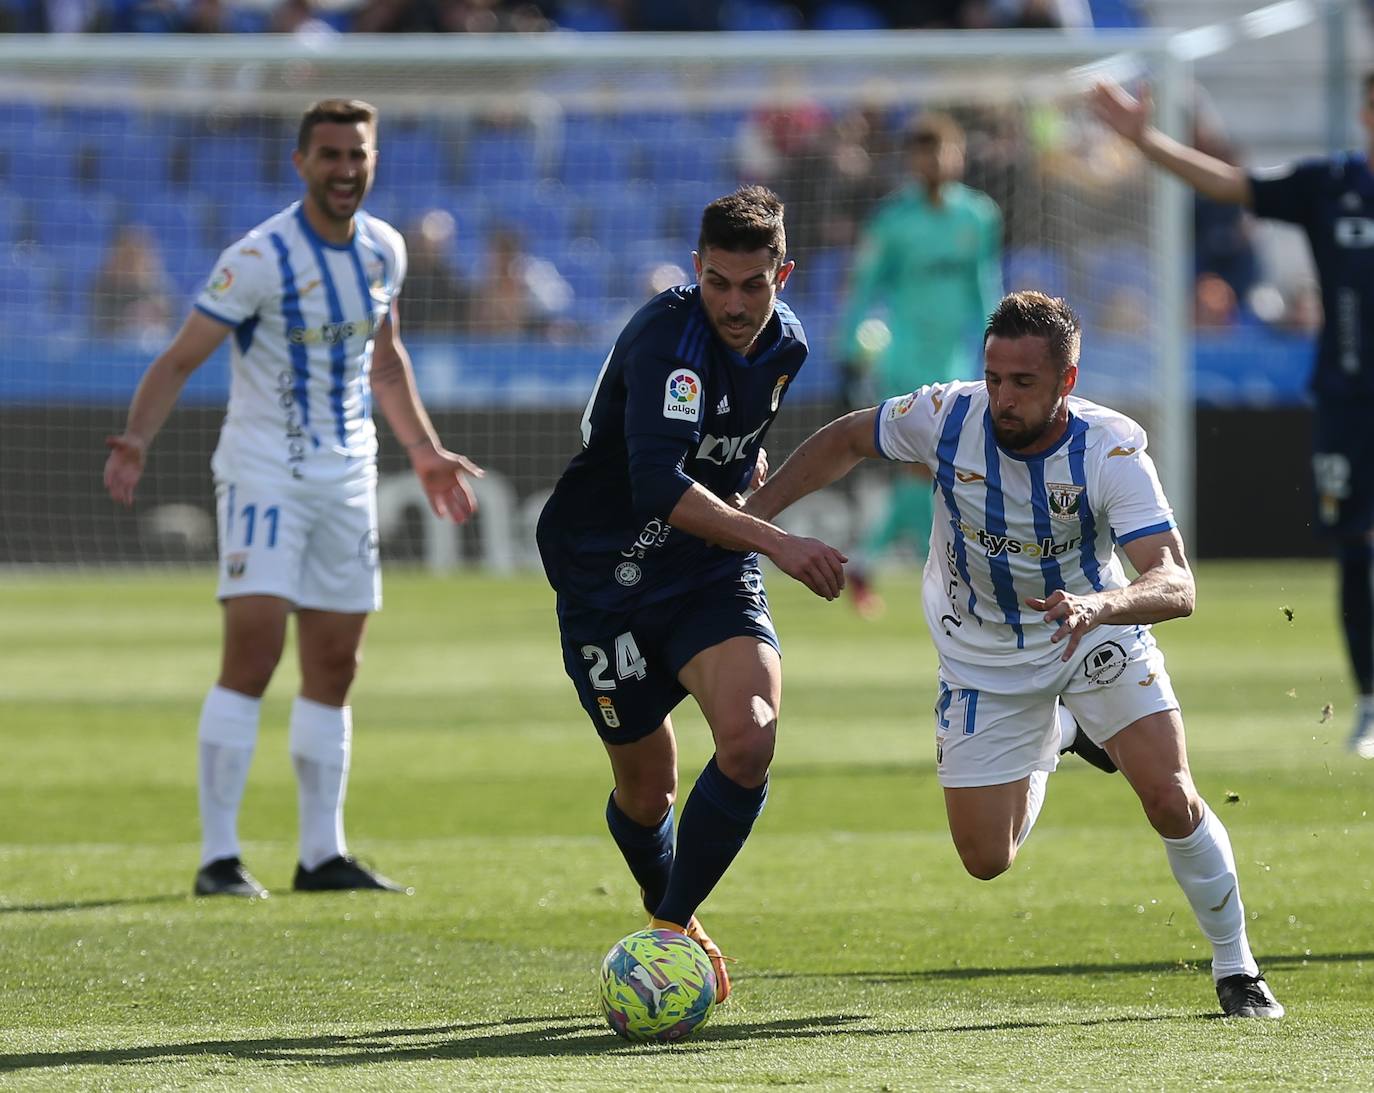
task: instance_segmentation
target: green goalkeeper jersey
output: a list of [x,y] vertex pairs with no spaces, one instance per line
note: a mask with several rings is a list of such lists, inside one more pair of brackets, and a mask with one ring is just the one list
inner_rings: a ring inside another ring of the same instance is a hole
[[973,378],[978,337],[1001,296],[1001,214],[994,201],[981,192],[954,182],[943,185],[941,205],[933,206],[921,185],[911,184],[887,198],[864,230],[857,252],[847,301],[839,326],[838,351],[843,359],[862,360],[868,357],[858,339],[859,326],[869,315],[883,311],[892,340],[877,358],[876,375],[880,398],[906,392],[927,383]]

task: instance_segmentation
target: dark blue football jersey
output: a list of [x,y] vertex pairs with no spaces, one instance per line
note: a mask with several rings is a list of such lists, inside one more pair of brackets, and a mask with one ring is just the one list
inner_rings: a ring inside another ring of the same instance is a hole
[[627,324],[602,367],[581,422],[583,450],[571,460],[540,515],[537,538],[547,577],[559,593],[581,603],[611,610],[629,609],[692,590],[699,583],[739,572],[756,561],[755,555],[717,547],[667,524],[668,515],[694,481],[723,499],[746,488],[769,427],[808,353],[804,331],[790,308],[779,300],[750,360],[720,343],[701,304],[697,285],[671,288],[649,301]]
[[1344,154],[1333,157],[1306,160],[1274,172],[1260,172],[1250,177],[1256,215],[1296,223],[1306,231],[1317,270],[1325,315],[1311,387],[1322,398],[1374,397],[1374,178],[1364,155]]

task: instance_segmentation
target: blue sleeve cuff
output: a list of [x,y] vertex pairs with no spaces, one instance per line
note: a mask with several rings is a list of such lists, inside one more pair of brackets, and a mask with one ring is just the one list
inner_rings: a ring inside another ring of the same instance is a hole
[[210,318],[231,328],[237,327],[240,324],[236,321],[219,314],[198,302],[194,304],[194,309],[200,312]]
[[874,434],[873,439],[875,450],[885,459],[891,460],[892,457],[883,449],[880,438],[881,434],[881,423],[884,410],[890,399],[887,399],[877,405],[874,421]]
[[1173,519],[1167,521],[1136,530],[1117,537],[1116,540],[1119,545],[1125,545],[1135,540],[1151,535],[1168,531],[1178,527]]

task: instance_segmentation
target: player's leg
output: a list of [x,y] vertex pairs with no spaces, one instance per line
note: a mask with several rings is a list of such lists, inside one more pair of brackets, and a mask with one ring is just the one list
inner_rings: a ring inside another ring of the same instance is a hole
[[196,894],[260,896],[266,892],[242,865],[237,827],[239,814],[259,730],[261,698],[280,660],[291,603],[279,597],[250,595],[224,599],[222,656],[219,677],[204,699],[198,727],[198,795],[202,834],[201,863],[195,881]]
[[287,619],[295,601],[298,562],[305,535],[298,522],[288,517],[277,487],[245,481],[216,482],[219,565],[218,595],[224,612],[221,673],[203,703],[198,732],[198,788],[203,840],[202,861],[194,883],[197,894],[263,895],[265,891],[245,870],[240,859],[237,820],[258,732],[261,697],[274,673],[284,645]]
[[666,891],[654,914],[654,925],[681,930],[698,942],[710,959],[716,977],[718,1001],[724,1001],[732,991],[725,957],[695,914],[742,849],[765,803],[781,698],[781,664],[776,644],[751,633],[732,637],[700,651],[683,666],[678,677],[696,699],[712,731],[716,752],[700,773],[681,812],[677,848]]
[[666,717],[662,724],[648,735],[633,741],[617,743],[603,740],[610,759],[615,785],[607,801],[606,818],[609,829],[639,887],[645,910],[652,916],[666,892],[674,855],[674,823],[673,808],[677,792],[677,751],[671,720]]
[[368,614],[381,607],[380,578],[377,562],[375,491],[365,480],[313,497],[314,516],[303,558],[297,628],[301,689],[290,710],[289,747],[298,788],[300,854],[294,884],[296,890],[378,889],[403,892],[408,890],[351,858],[344,829],[344,809],[351,758],[352,712],[347,699],[357,673]]
[[559,597],[558,616],[564,666],[583,707],[605,746],[615,782],[606,804],[606,824],[640,889],[645,910],[652,913],[665,891],[673,859],[673,806],[677,789],[676,744],[669,713],[686,694],[661,650],[661,624],[670,610],[660,604],[638,615],[579,605]]
[[948,824],[955,847],[967,872],[979,880],[991,880],[1009,869],[1020,846],[1028,835],[1043,802],[1047,776],[1042,770],[1012,782],[987,786],[945,787],[944,792]]
[[1149,633],[1099,642],[1082,657],[1063,698],[1084,730],[1103,746],[1137,794],[1148,820],[1162,838],[1170,866],[1213,950],[1213,974],[1223,1009],[1228,1015],[1277,1017],[1284,1013],[1261,978],[1249,945],[1234,856],[1226,829],[1196,792],[1187,760],[1183,722],[1162,655]]
[[1363,758],[1374,758],[1374,544],[1366,534],[1341,537],[1338,547],[1341,621],[1348,654],[1358,691],[1357,707],[1348,746]]
[[1213,977],[1227,1015],[1279,1017],[1284,1013],[1262,978],[1249,945],[1235,859],[1227,830],[1196,791],[1188,766],[1182,720],[1177,708],[1145,716],[1108,738],[1103,744],[1135,791],[1150,822],[1162,838],[1171,869],[1190,904],[1201,929],[1213,948]]
[[766,800],[769,768],[772,759],[781,697],[781,661],[775,646],[748,635],[730,638],[695,655],[678,674],[684,686],[694,695],[711,729],[717,750],[697,779],[680,817],[677,855],[667,891],[655,914],[658,919],[686,925],[742,848]]
[[1312,463],[1316,502],[1316,526],[1322,534],[1334,540],[1339,567],[1340,615],[1347,651],[1358,692],[1357,707],[1348,746],[1364,758],[1374,758],[1374,465],[1374,434],[1368,429],[1363,406],[1319,398],[1314,417],[1314,453]]
[[989,881],[1007,870],[1035,824],[1044,801],[1048,776],[1056,767],[1061,737],[1054,695],[1030,692],[1008,696],[952,685],[942,676],[935,708],[937,775],[943,788],[948,822],[954,846],[969,874]]

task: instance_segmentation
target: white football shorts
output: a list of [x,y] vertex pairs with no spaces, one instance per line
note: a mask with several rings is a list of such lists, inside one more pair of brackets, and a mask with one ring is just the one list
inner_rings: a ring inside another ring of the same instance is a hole
[[1055,771],[1060,745],[1058,707],[1061,700],[1086,734],[1099,745],[1140,718],[1179,707],[1160,651],[1147,627],[1113,627],[1088,633],[1070,662],[1061,661],[1062,645],[1052,647],[1046,659],[1004,670],[942,661],[935,712],[937,774],[942,787],[997,785],[1015,781],[1037,770]]
[[295,607],[345,613],[368,613],[381,607],[381,580],[378,553],[376,475],[339,483],[284,483],[279,480],[219,479],[216,483],[219,548],[219,579],[217,593],[219,600],[249,595],[271,595],[291,601]]

